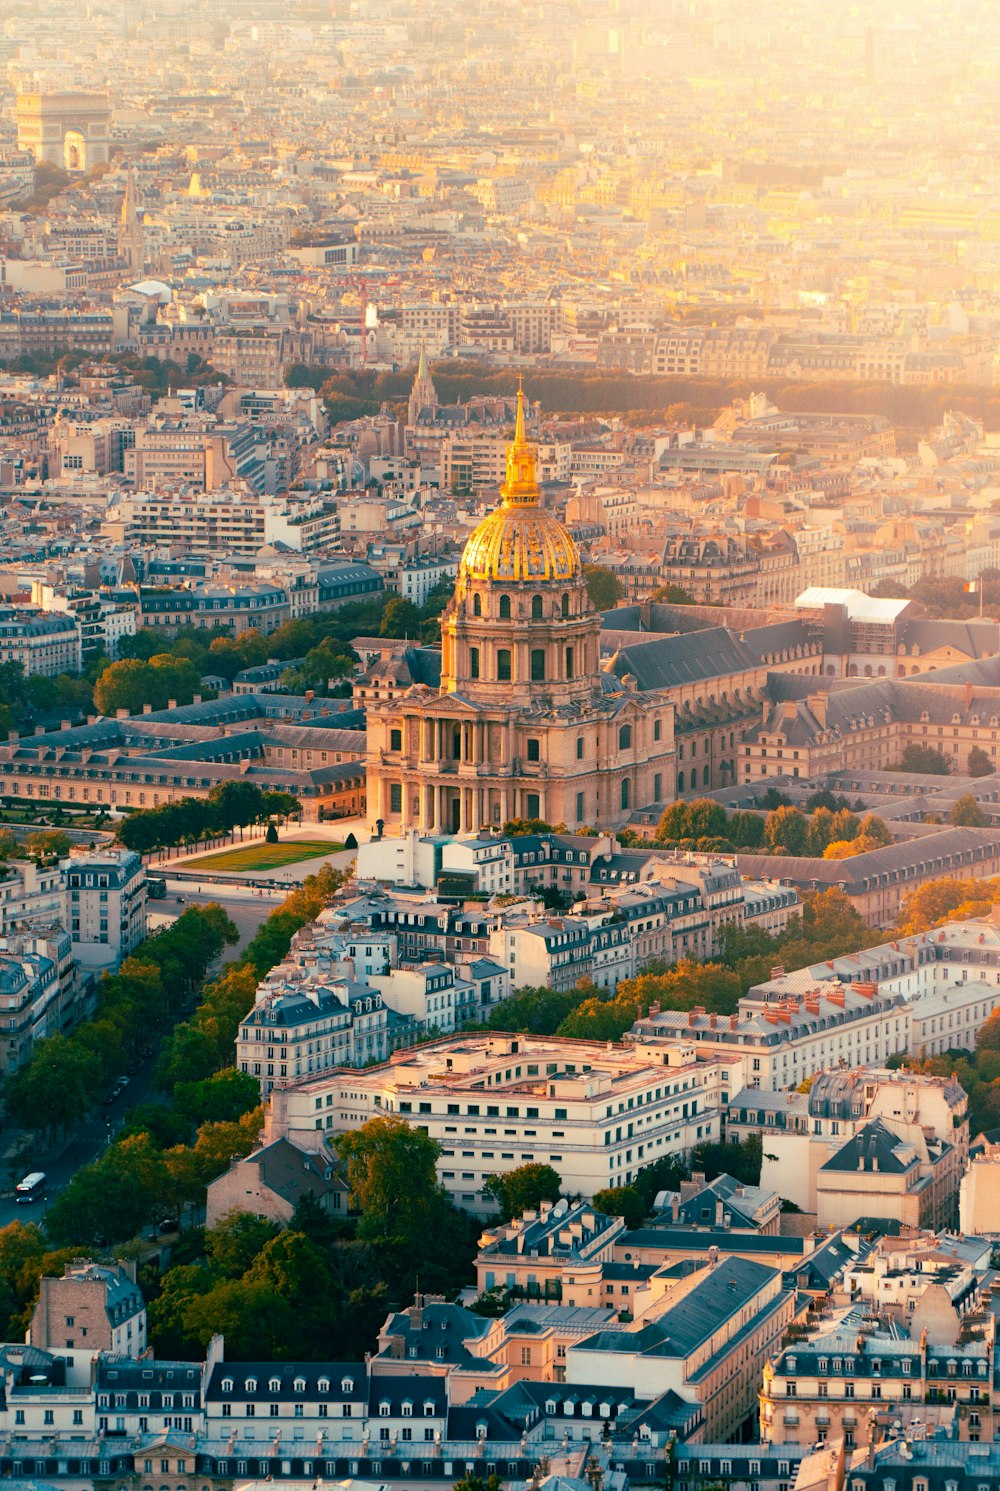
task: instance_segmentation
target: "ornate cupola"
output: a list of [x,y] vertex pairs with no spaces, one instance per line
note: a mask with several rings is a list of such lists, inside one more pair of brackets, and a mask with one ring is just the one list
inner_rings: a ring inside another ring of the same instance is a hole
[[506,478],[501,490],[501,506],[478,525],[467,542],[459,569],[454,596],[442,622],[442,689],[484,701],[509,700],[566,703],[592,696],[597,686],[600,621],[589,600],[579,551],[566,526],[542,508],[536,474],[536,449],[526,438],[523,388],[518,388],[515,436],[507,451]]

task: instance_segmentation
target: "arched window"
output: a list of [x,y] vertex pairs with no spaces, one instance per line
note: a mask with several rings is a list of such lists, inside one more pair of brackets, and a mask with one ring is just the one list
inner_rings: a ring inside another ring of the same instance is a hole
[[543,612],[543,603],[541,595],[535,595],[532,597],[531,606],[531,620],[542,620]]
[[685,789],[685,776],[684,772],[679,772],[677,779],[677,789],[678,793],[683,793]]
[[622,809],[629,809],[630,787],[629,780],[626,778],[621,781],[621,805]]
[[632,731],[631,726],[626,724],[620,727],[619,734],[619,750],[625,750],[631,748],[632,740]]
[[482,614],[482,604],[481,597],[477,592],[473,598],[473,615],[479,618]]
[[510,619],[511,615],[511,604],[509,595],[501,594],[499,604],[499,613],[500,619]]
[[574,679],[574,659],[572,647],[566,647],[565,652],[565,675],[568,680]]
[[530,674],[532,682],[544,681],[546,676],[545,667],[545,653],[544,649],[532,649],[530,657]]
[[654,742],[659,742],[661,739],[661,720],[658,718],[654,719],[653,735]]
[[703,772],[703,785],[707,787],[710,783],[710,769],[708,765],[705,765]]
[[499,649],[497,655],[497,677],[498,681],[507,682],[511,681],[511,652],[507,649]]
[[475,679],[480,679],[480,650],[474,647],[470,649],[470,678]]
[[568,593],[564,593],[561,598],[561,614],[563,618],[568,618],[570,614],[570,598]]

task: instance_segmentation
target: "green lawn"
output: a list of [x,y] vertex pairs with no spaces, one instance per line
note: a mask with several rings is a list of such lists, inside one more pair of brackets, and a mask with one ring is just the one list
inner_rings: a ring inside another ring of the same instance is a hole
[[306,840],[284,840],[276,843],[259,842],[206,855],[184,862],[182,869],[201,868],[207,871],[263,871],[277,868],[301,861],[322,857],[343,850],[344,845],[336,841]]

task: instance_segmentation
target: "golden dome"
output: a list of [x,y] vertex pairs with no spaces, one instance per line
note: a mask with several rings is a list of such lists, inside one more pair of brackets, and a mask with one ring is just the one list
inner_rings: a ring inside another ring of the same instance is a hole
[[465,546],[458,577],[467,581],[493,581],[572,580],[580,575],[582,566],[578,547],[563,523],[540,508],[535,468],[535,448],[526,441],[522,390],[519,386],[514,440],[507,448],[506,479],[501,489],[502,506],[479,523]]

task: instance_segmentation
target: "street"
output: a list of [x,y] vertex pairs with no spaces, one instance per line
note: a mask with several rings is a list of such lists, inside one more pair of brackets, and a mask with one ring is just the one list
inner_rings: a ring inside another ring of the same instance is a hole
[[[47,1177],[42,1196],[33,1202],[19,1205],[11,1194],[0,1199],[0,1227],[15,1220],[26,1222],[42,1220],[46,1207],[67,1184],[79,1168],[97,1158],[113,1135],[121,1130],[131,1109],[158,1098],[153,1082],[156,1054],[142,1062],[140,1070],[129,1077],[129,1085],[111,1104],[100,1106],[65,1139],[65,1146],[57,1159],[34,1156],[29,1151],[18,1175],[12,1178],[9,1172],[0,1176],[0,1187],[7,1192],[25,1174],[36,1169],[43,1169]],[[188,906],[200,906],[215,902],[222,905],[239,931],[238,945],[225,949],[217,968],[238,956],[280,900],[274,897],[252,898],[245,893],[236,896],[217,893],[219,889],[191,892],[186,884],[176,883],[184,901],[179,904],[173,884],[169,880],[166,899],[149,902],[149,912],[172,916],[180,915]],[[8,1130],[4,1136],[4,1151],[9,1150],[17,1134]],[[211,970],[206,981],[211,981],[213,974]]]
[[[258,897],[249,895],[245,890],[235,895],[227,892],[227,887],[205,885],[203,890],[192,890],[191,882],[168,879],[166,898],[148,902],[148,912],[175,916],[180,915],[187,906],[203,906],[214,902],[222,906],[235,924],[239,933],[239,944],[225,950],[221,962],[229,961],[238,956],[252,939],[261,923],[281,904],[283,893]],[[178,903],[177,896],[183,897]]]

